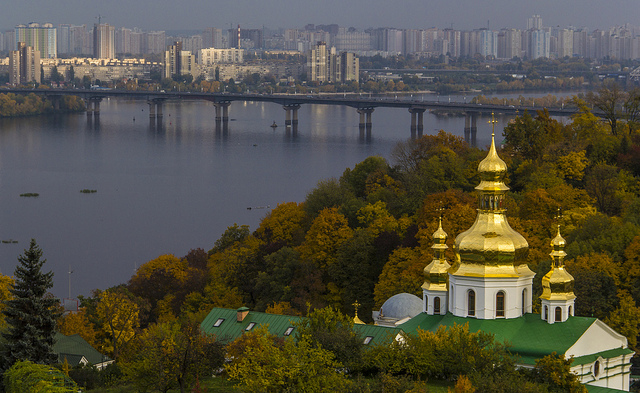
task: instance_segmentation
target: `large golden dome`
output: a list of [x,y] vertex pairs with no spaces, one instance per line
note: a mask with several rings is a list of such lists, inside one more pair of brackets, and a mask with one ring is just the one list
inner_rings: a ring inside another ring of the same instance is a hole
[[535,275],[526,264],[528,244],[524,237],[510,227],[505,214],[504,201],[505,192],[509,189],[503,182],[507,167],[504,161],[498,156],[495,146],[494,134],[492,134],[491,146],[488,155],[477,167],[482,181],[476,188],[479,198],[478,212],[476,220],[470,229],[458,235],[455,241],[456,262],[450,271],[451,274],[459,276],[488,277],[521,277]]

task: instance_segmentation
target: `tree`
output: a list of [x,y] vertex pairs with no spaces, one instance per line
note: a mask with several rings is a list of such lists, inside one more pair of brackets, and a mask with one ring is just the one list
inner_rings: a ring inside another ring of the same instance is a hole
[[550,354],[541,359],[536,360],[536,366],[532,369],[530,379],[534,382],[546,385],[549,392],[566,393],[587,393],[586,388],[580,382],[577,375],[570,371],[572,359],[565,359],[555,353]]
[[152,388],[164,392],[171,388],[178,387],[182,393],[186,392],[198,376],[211,375],[214,370],[222,366],[224,359],[224,352],[221,344],[212,336],[203,334],[198,324],[193,321],[174,321],[165,323],[153,325],[137,338],[127,355],[123,356],[125,374],[142,391]]
[[78,388],[75,382],[58,370],[52,367],[33,363],[28,361],[20,361],[14,364],[9,370],[4,373],[4,384],[6,393],[40,393],[44,392],[51,393],[71,393],[78,392]]
[[105,349],[112,354],[114,359],[118,358],[120,352],[134,337],[139,324],[139,316],[140,308],[123,289],[117,288],[113,288],[102,293],[97,308],[97,314],[102,322],[102,328],[108,336],[108,347]]
[[78,312],[70,313],[61,317],[57,322],[57,327],[59,332],[67,336],[78,334],[93,347],[97,344],[97,339],[98,333],[95,329],[93,324],[90,321],[88,317],[86,308],[81,308]]
[[340,372],[343,366],[334,359],[334,355],[329,351],[312,345],[307,341],[300,341],[296,344],[292,339],[281,340],[270,334],[265,327],[258,327],[240,337],[228,346],[227,356],[233,360],[225,366],[229,379],[237,381],[249,391],[272,392],[281,392],[285,391],[306,392],[345,391],[349,384],[344,374]]
[[11,290],[14,284],[14,279],[8,276],[2,275],[0,272],[0,331],[4,331],[6,326],[5,316],[2,311],[6,309],[7,303],[12,297]]
[[53,272],[43,273],[41,269],[46,260],[41,259],[43,253],[33,238],[28,249],[18,258],[19,264],[16,268],[14,273],[16,280],[11,292],[13,299],[9,300],[6,307],[3,311],[9,328],[1,334],[5,341],[1,348],[2,360],[2,370],[8,370],[16,361],[27,360],[40,364],[52,364],[57,362],[57,356],[53,351],[56,321],[60,315],[58,308],[58,301],[46,292],[53,286]]
[[295,337],[298,342],[306,342],[313,348],[323,349],[329,351],[335,356],[335,360],[351,371],[361,368],[362,344],[362,339],[353,329],[353,319],[331,307],[320,308],[309,312],[307,316],[295,324]]
[[622,106],[626,101],[627,95],[617,82],[607,82],[595,93],[590,91],[587,95],[587,101],[602,112],[604,117],[610,125],[612,134],[617,136],[618,128],[618,119],[622,117]]

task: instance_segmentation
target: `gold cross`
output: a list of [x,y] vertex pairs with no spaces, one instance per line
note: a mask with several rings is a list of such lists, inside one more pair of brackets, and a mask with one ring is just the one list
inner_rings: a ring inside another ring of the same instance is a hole
[[494,133],[495,128],[495,124],[499,122],[494,118],[494,112],[492,112],[492,116],[491,120],[486,123],[488,123],[492,124],[492,136],[494,136],[495,132]]
[[359,316],[358,315],[358,307],[361,305],[357,300],[352,304],[355,308],[355,317]]

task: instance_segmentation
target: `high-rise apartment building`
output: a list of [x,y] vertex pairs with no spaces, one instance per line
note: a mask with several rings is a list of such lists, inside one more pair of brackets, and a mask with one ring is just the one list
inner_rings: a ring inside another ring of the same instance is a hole
[[346,52],[339,54],[334,46],[330,50],[325,42],[319,42],[308,52],[307,63],[307,67],[309,80],[324,83],[342,83],[350,81],[359,81],[359,59],[354,53]]
[[517,29],[502,29],[498,34],[498,53],[497,57],[501,59],[505,59],[509,60],[515,57],[522,58],[521,42],[522,44],[522,32]]
[[93,57],[101,59],[115,59],[115,27],[108,24],[95,24],[93,31]]
[[17,42],[23,42],[27,47],[31,47],[40,53],[41,58],[57,58],[57,38],[56,29],[52,24],[48,23],[41,25],[37,23],[30,23],[27,25],[19,25],[15,27],[15,36],[16,48],[18,48]]
[[557,33],[557,37],[556,52],[558,58],[572,57],[574,53],[574,34],[573,30],[565,29],[559,29]]
[[172,45],[168,46],[165,52],[164,71],[164,78],[174,78],[175,76],[194,75],[196,68],[195,54],[193,55],[188,51],[182,51],[182,42],[176,42]]
[[10,52],[9,61],[9,80],[11,84],[23,84],[34,81],[40,83],[40,53],[32,47],[27,45],[23,42],[17,42],[17,50]]
[[542,18],[541,16],[536,14],[531,17],[530,16],[527,20],[527,30],[538,30],[542,29],[543,25],[542,24]]
[[207,48],[205,49],[200,49],[198,63],[204,66],[211,66],[217,64],[239,64],[243,63],[243,58],[244,50],[235,48],[226,49]]
[[205,29],[202,34],[202,48],[212,48],[223,49],[222,41],[222,30],[217,28],[210,27]]
[[526,32],[527,40],[527,57],[530,59],[535,59],[543,57],[548,58],[550,55],[550,33],[544,30],[529,30]]

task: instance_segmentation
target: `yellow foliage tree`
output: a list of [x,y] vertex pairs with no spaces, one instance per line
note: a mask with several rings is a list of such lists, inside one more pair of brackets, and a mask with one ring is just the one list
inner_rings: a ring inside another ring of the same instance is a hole
[[78,312],[70,313],[62,316],[57,322],[57,327],[59,332],[67,336],[77,334],[81,336],[86,341],[91,345],[95,347],[97,343],[97,339],[98,333],[95,329],[94,325],[90,322],[85,308],[81,308]]
[[349,228],[347,218],[338,212],[337,208],[328,208],[321,211],[312,224],[303,243],[299,248],[301,259],[305,259],[315,263],[322,269],[326,269],[326,267],[336,262],[336,252],[339,246],[345,241],[353,236],[353,230]]
[[124,347],[135,337],[139,324],[139,306],[129,298],[127,294],[120,290],[114,289],[102,292],[97,307],[97,314],[102,323],[102,328],[108,336],[105,350],[113,355],[113,359],[117,359],[120,351]]
[[637,343],[637,338],[640,332],[640,308],[637,307],[635,301],[627,291],[620,291],[618,295],[620,302],[619,307],[615,310],[605,319],[605,323],[621,334],[627,337],[630,348],[636,349]]
[[2,312],[6,307],[6,301],[10,300],[13,297],[10,291],[14,284],[14,278],[0,274],[0,330],[2,330],[6,327],[5,316]]
[[398,221],[388,212],[386,203],[379,201],[372,204],[369,204],[365,206],[358,211],[358,219],[360,223],[376,236],[381,232],[385,231],[390,232],[394,232],[398,230]]
[[265,217],[256,231],[256,236],[269,243],[283,243],[289,246],[295,246],[299,245],[304,236],[303,224],[306,217],[306,214],[303,208],[303,204],[299,204],[295,202],[281,203]]
[[421,257],[421,250],[413,248],[397,248],[390,256],[388,261],[384,266],[374,290],[374,298],[376,307],[380,307],[387,299],[396,294],[404,292],[411,293],[420,296],[422,295],[421,286],[424,281],[423,274],[423,270],[431,260],[429,256]]

